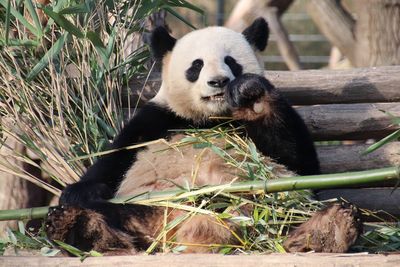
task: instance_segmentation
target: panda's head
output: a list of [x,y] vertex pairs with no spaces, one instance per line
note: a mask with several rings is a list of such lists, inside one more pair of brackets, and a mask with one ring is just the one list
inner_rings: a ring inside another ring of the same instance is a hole
[[229,108],[224,96],[226,86],[238,76],[245,73],[263,74],[263,68],[258,61],[256,52],[265,50],[269,34],[268,26],[264,19],[259,18],[241,33],[222,27],[210,27],[194,31],[177,40],[170,36],[165,28],[159,27],[153,33],[151,39],[152,52],[155,57],[162,60],[162,84],[160,90],[153,101],[166,106],[180,116],[196,121],[206,119],[211,116],[224,114]]

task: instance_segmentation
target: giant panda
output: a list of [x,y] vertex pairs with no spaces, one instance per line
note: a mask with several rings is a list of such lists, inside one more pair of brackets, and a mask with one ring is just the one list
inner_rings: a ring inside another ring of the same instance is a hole
[[[162,143],[156,143],[143,148],[131,150],[117,149],[161,138],[174,143],[184,137],[175,129],[208,129],[219,125],[221,121],[212,117],[233,116],[235,125],[241,126],[241,135],[251,140],[272,166],[275,173],[280,176],[319,174],[320,170],[316,152],[310,135],[302,119],[264,76],[264,70],[256,54],[266,48],[269,32],[267,22],[260,17],[241,33],[222,27],[209,27],[194,31],[177,40],[171,36],[165,28],[159,27],[154,30],[151,37],[151,47],[154,57],[162,62],[162,84],[156,96],[143,106],[122,130],[112,143],[111,148],[119,151],[101,157],[81,178],[79,182],[67,186],[61,196],[59,206],[50,210],[46,222],[46,230],[50,239],[60,240],[84,250],[119,253],[133,253],[145,250],[158,234],[168,212],[168,222],[183,215],[183,211],[133,204],[116,204],[105,201],[116,196],[128,196],[154,190],[162,190],[181,185],[189,179],[197,160],[198,174],[193,184],[197,186],[226,183],[236,180],[241,176],[209,150],[199,150],[189,145],[177,151]],[[287,251],[301,251],[312,250],[330,252],[345,252],[359,234],[355,211],[344,205],[335,205],[325,210],[317,213],[290,235],[286,245]],[[195,215],[170,231],[177,243],[190,244],[185,252],[214,252],[218,250],[209,244],[234,244],[239,242],[233,233],[238,227],[229,221],[223,226],[208,215]],[[323,247],[320,242],[330,244]],[[324,231],[323,237],[318,236]]]

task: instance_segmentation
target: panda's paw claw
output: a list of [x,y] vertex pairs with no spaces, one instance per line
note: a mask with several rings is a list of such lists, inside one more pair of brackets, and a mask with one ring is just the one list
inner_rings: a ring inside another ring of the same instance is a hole
[[49,239],[56,240],[64,241],[66,240],[71,228],[74,226],[77,220],[78,216],[82,213],[83,209],[74,206],[66,205],[59,206],[50,208],[44,223],[45,227],[46,233]]

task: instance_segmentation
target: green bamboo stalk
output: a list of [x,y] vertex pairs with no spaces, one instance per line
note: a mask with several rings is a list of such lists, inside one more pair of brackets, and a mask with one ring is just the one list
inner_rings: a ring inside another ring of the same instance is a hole
[[49,206],[44,206],[46,207],[39,207],[22,209],[6,210],[0,210],[0,221],[13,220],[37,219],[44,218],[48,212]]
[[[309,189],[325,189],[339,187],[367,185],[373,183],[400,179],[400,167],[391,167],[365,171],[339,173],[335,174],[330,174],[306,176],[297,176],[264,181],[251,181],[213,186],[208,186],[198,189],[189,192],[185,190],[175,190],[152,192],[141,194],[137,196],[122,197],[109,200],[114,203],[135,203],[144,204],[147,202],[152,202],[164,200],[171,200],[182,199],[187,197],[206,193],[221,192],[231,193],[240,192],[263,193],[269,193]],[[38,207],[34,208],[13,210],[8,210],[0,211],[0,221],[9,220],[18,220],[38,218],[44,218],[48,211],[49,207]]]

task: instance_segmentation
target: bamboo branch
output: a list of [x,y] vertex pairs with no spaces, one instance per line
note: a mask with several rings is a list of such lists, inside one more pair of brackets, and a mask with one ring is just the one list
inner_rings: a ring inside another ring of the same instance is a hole
[[[155,202],[165,200],[173,200],[182,199],[192,195],[210,193],[226,192],[233,193],[243,192],[255,194],[268,193],[309,189],[322,189],[362,185],[367,185],[371,183],[400,179],[400,167],[389,167],[380,169],[365,171],[334,174],[290,177],[264,181],[251,181],[213,186],[208,186],[191,191],[181,190],[174,190],[155,192],[150,192],[132,197],[123,197],[109,200],[114,203],[132,203],[143,204],[151,202]],[[31,209],[9,210],[0,211],[0,221],[9,220],[17,220],[39,218],[44,218],[48,211],[49,207],[40,207]]]

